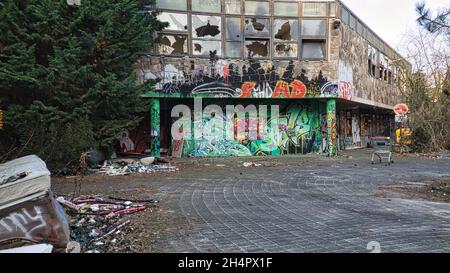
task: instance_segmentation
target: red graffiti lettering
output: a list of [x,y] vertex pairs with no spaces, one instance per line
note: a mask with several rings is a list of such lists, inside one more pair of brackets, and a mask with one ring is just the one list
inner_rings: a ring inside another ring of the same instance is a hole
[[351,83],[346,81],[340,81],[339,86],[339,98],[341,98],[347,100],[351,100],[352,98],[353,88]]
[[294,80],[291,84],[291,89],[292,89],[290,98],[295,98],[295,99],[299,98],[303,98],[306,96],[307,90],[306,86],[302,82],[298,80]]
[[280,96],[281,94],[283,98],[290,98],[291,96],[289,89],[289,83],[288,83],[284,81],[278,81],[275,87],[274,93],[272,97],[275,98],[280,98]]
[[223,66],[223,76],[225,81],[228,81],[229,73],[229,67],[227,66]]
[[254,82],[245,82],[242,86],[241,91],[242,89],[242,92],[240,98],[247,98],[251,97],[253,91],[256,85],[256,83]]

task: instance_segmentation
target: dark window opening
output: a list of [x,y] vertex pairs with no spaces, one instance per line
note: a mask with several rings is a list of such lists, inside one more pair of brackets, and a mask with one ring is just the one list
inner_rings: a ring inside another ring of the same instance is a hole
[[311,59],[315,60],[319,59],[320,60],[325,58],[325,41],[323,40],[303,40],[302,43],[302,59],[305,60]]

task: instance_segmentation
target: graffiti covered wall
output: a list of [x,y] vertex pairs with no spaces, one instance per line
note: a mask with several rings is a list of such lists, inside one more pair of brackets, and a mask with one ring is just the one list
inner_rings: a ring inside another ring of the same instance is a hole
[[[210,156],[214,157],[225,156],[257,156],[308,153],[315,152],[319,153],[328,151],[326,116],[327,115],[323,114],[325,106],[316,101],[301,103],[285,103],[281,105],[279,118],[275,120],[268,116],[267,124],[261,125],[258,119],[253,119],[248,116],[242,119],[234,117],[234,139],[229,141],[226,137],[226,133],[223,125],[227,119],[223,116],[218,115],[212,116],[203,116],[200,122],[199,127],[202,132],[202,138],[199,140],[185,140],[183,147],[183,156]],[[256,132],[257,138],[253,140],[250,136],[252,132]],[[237,130],[241,126],[246,129],[243,131]],[[218,127],[211,124],[216,122]],[[259,130],[260,127],[265,130]]]
[[[212,60],[199,59],[194,63],[183,63],[177,60],[178,64],[167,63],[163,64],[145,64],[141,60],[141,65],[154,68],[150,70],[140,70],[141,81],[152,79],[162,79],[156,86],[158,97],[192,97],[194,96],[226,98],[238,98],[242,99],[255,98],[293,99],[327,97],[338,97],[338,84],[333,80],[329,80],[330,75],[319,69],[312,72],[305,69],[299,61],[266,61]],[[174,61],[168,58],[167,62]]]
[[340,78],[345,77],[349,79],[351,75],[353,87],[353,96],[374,102],[381,103],[393,106],[402,101],[402,96],[400,90],[395,84],[382,81],[368,74],[368,42],[360,35],[345,24],[342,24],[342,38],[339,57],[339,70]]

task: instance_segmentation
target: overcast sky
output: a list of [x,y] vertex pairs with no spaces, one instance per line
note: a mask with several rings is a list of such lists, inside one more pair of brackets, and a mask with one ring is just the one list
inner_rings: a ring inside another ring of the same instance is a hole
[[[401,39],[401,35],[407,31],[409,27],[413,27],[418,16],[415,12],[415,3],[422,0],[340,0],[345,4],[363,21],[384,40],[396,49]],[[426,3],[432,10],[448,7],[450,0],[427,0]]]

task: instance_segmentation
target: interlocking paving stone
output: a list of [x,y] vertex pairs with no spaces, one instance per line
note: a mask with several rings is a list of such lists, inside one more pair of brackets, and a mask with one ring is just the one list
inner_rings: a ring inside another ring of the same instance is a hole
[[[379,242],[383,252],[450,252],[450,204],[391,198],[381,198],[373,195],[380,187],[411,179],[424,181],[436,178],[450,178],[450,165],[448,160],[439,161],[411,159],[399,159],[393,166],[373,165],[356,158],[337,162],[327,159],[319,160],[319,164],[303,164],[291,159],[285,168],[267,167],[245,168],[228,159],[223,160],[228,167],[210,172],[207,168],[175,178],[171,177],[171,183],[157,181],[151,184],[159,188],[164,198],[164,193],[178,193],[177,197],[164,200],[192,222],[195,235],[188,238],[176,237],[177,243],[166,249],[170,251],[178,251],[175,246],[180,245],[192,252],[369,252],[366,245],[373,240]],[[167,242],[174,240],[168,235]],[[159,243],[165,245],[164,237]]]

